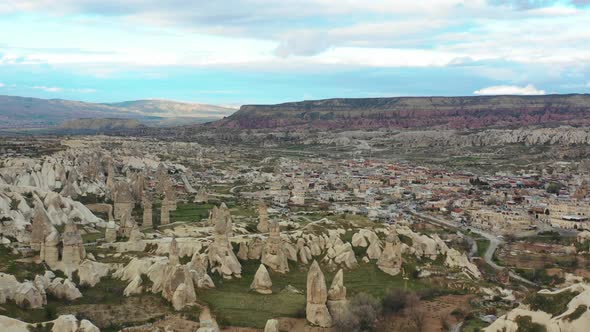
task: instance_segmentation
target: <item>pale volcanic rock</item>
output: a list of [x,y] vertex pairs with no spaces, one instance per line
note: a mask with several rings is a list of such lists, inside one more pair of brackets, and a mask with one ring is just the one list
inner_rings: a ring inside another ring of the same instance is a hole
[[346,299],[346,288],[344,285],[343,271],[341,268],[336,274],[328,291],[328,301],[338,301]]
[[19,332],[28,332],[32,331],[29,328],[30,324],[16,319],[1,315],[0,316],[0,330],[2,331]]
[[46,303],[46,293],[43,287],[45,282],[37,279],[37,282],[26,281],[22,283],[18,282],[16,278],[12,275],[3,273],[0,273],[0,304],[4,303],[8,300],[14,300],[18,307],[35,309],[43,307]]
[[204,308],[201,312],[199,318],[199,325],[200,323],[199,329],[195,332],[220,332],[219,327],[216,321],[211,314],[210,310],[208,308]]
[[86,257],[86,253],[82,237],[75,223],[71,222],[67,222],[64,231],[61,236],[62,238],[63,249],[62,250],[62,258],[61,263],[65,266],[66,270],[73,270],[77,269],[80,264],[84,259]]
[[373,260],[377,259],[381,256],[382,252],[381,245],[379,240],[372,242],[368,247],[366,253],[368,258]]
[[355,247],[367,247],[368,244],[365,237],[360,233],[355,233],[354,235],[353,233],[351,244]]
[[168,261],[166,257],[159,257],[150,257],[134,258],[125,266],[118,269],[113,273],[113,277],[119,279],[126,281],[131,281],[137,276],[143,274],[147,274],[151,267],[157,263],[162,263],[160,264],[166,265],[167,261]]
[[476,265],[470,262],[465,253],[461,253],[455,249],[451,247],[446,254],[445,265],[452,268],[456,267],[460,268],[470,276],[479,279],[482,277],[481,273],[478,269]]
[[64,299],[70,301],[77,299],[82,297],[82,294],[73,282],[72,283],[69,279],[55,278],[49,285],[47,288],[47,292],[60,299]]
[[19,332],[29,332],[37,328],[41,325],[46,328],[51,328],[50,332],[100,332],[100,330],[88,320],[83,320],[79,321],[72,315],[62,315],[52,321],[31,324],[15,319],[0,315],[0,331]]
[[314,261],[309,268],[307,279],[307,294],[306,317],[308,322],[314,325],[327,328],[332,326],[332,317],[331,317],[326,304],[328,293],[323,272],[321,270],[317,261]]
[[343,270],[341,268],[336,274],[328,291],[328,297],[327,306],[332,317],[332,318],[337,319],[340,317],[344,317],[347,313],[348,307],[348,302],[346,298],[346,288],[344,284]]
[[351,244],[348,242],[334,247],[335,255],[333,258],[335,263],[341,265],[345,265],[349,269],[355,268],[358,265],[356,257],[352,248]]
[[308,238],[307,245],[310,249],[312,256],[318,256],[322,254],[322,247],[321,242],[319,237],[313,234],[310,234]]
[[41,202],[37,201],[35,205],[34,212],[32,219],[32,229],[30,237],[30,245],[33,250],[40,250],[43,243],[48,235],[55,229],[50,218]]
[[299,259],[302,264],[308,264],[309,260],[310,262],[312,258],[312,256],[310,248],[305,245],[305,241],[302,237],[297,240],[297,245],[298,255]]
[[127,286],[124,290],[123,294],[125,295],[123,296],[129,296],[133,295],[140,294],[143,292],[142,279],[140,275],[138,275],[134,277],[134,278]]
[[[188,237],[176,237],[176,244],[178,252],[178,257],[185,257],[187,256],[192,257],[196,252],[200,252],[203,247],[203,243],[197,239],[192,238]],[[156,240],[154,241],[148,241],[146,243],[157,244],[156,254],[161,255],[167,255],[170,251],[171,240]]]
[[215,284],[207,272],[208,268],[208,259],[206,254],[199,254],[197,251],[193,256],[188,266],[192,276],[193,280],[195,286],[200,289],[204,289],[215,288]]
[[37,287],[34,283],[29,281],[25,281],[17,286],[14,292],[14,300],[16,304],[20,307],[29,309],[36,309],[41,308],[47,303],[45,291]]
[[248,259],[253,260],[257,260],[261,258],[262,251],[263,249],[264,243],[262,239],[258,237],[254,237],[250,242],[248,246]]
[[223,277],[227,279],[234,277],[241,278],[241,266],[233,250],[229,237],[232,231],[232,226],[233,224],[229,210],[223,202],[220,208],[211,212],[210,222],[214,224],[214,230],[213,234],[214,240],[208,247],[208,260],[212,271],[218,273]]
[[[578,294],[567,304],[567,309],[562,313],[556,316],[552,316],[552,314],[541,311],[532,311],[525,305],[521,305],[517,308],[513,309],[505,315],[500,317],[483,331],[490,332],[502,331],[511,332],[515,332],[520,329],[516,321],[519,316],[524,317],[530,317],[532,322],[543,326],[549,332],[569,332],[586,331],[588,326],[590,326],[590,311],[586,309],[590,306],[590,287],[586,284],[576,284],[565,288],[554,291],[542,290],[538,292],[541,294],[553,295],[568,291],[574,292]],[[584,308],[585,305],[586,310],[582,310],[580,315],[572,315],[579,307]]]
[[53,325],[52,332],[99,332],[101,331],[88,320],[77,321],[79,320],[73,315],[60,315],[57,319],[53,321]]
[[261,294],[272,294],[272,282],[269,274],[266,267],[261,263],[258,269],[250,286],[250,290],[251,289]]
[[287,253],[285,249],[284,242],[280,235],[280,227],[277,221],[272,221],[269,226],[269,236],[264,244],[261,256],[261,262],[273,271],[280,273],[285,273],[289,272]]
[[377,262],[377,267],[384,272],[393,276],[397,275],[401,272],[402,260],[401,243],[398,236],[394,229],[391,229],[389,234],[386,239],[385,243],[385,247]]
[[296,246],[289,242],[285,241],[283,241],[283,245],[284,251],[286,255],[288,260],[295,262],[299,261],[298,260],[298,254]]
[[176,238],[173,237],[170,243],[169,248],[169,264],[174,265],[176,265],[180,263],[179,258],[179,251],[177,243]]
[[104,277],[108,275],[111,269],[109,264],[102,263],[93,261],[87,259],[80,264],[78,268],[78,274],[81,286],[86,285],[93,287]]
[[405,226],[400,227],[396,227],[395,231],[400,234],[409,237],[412,241],[412,246],[413,252],[418,258],[425,257],[434,260],[440,254],[445,254],[449,248],[435,233],[432,238],[426,235],[422,234],[418,234],[412,231],[409,227]]
[[269,319],[267,321],[263,332],[279,332],[279,321],[276,319]]
[[107,223],[107,224],[105,228],[105,241],[108,243],[112,243],[116,242],[117,238],[117,233],[118,227],[115,222],[112,220]]
[[265,202],[260,202],[258,206],[259,220],[257,226],[257,230],[262,233],[265,233],[269,231],[269,222],[268,217],[267,206],[263,203]]
[[238,251],[237,256],[240,260],[248,260],[248,246],[246,242],[240,242]]
[[[174,308],[178,311],[183,309],[188,306],[194,305],[196,302],[196,296],[194,287],[191,276],[187,279],[185,279],[185,282],[181,283],[177,288],[174,293],[171,301]],[[190,274],[185,266],[185,273]]]

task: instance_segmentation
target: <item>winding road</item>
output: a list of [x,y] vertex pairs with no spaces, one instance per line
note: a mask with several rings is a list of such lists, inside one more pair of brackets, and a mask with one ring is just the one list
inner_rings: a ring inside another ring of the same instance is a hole
[[[499,245],[505,243],[501,239],[490,233],[474,228],[470,228],[470,232],[476,233],[486,238],[490,243],[483,257],[486,263],[496,270],[502,270],[506,268],[498,265],[493,261],[493,256]],[[407,210],[408,213],[414,216],[431,223],[458,230],[464,230],[461,226],[449,221],[420,213],[414,210]],[[530,286],[539,287],[536,283],[526,279],[511,271],[509,271],[510,278],[520,281]],[[464,235],[468,238],[470,236]]]

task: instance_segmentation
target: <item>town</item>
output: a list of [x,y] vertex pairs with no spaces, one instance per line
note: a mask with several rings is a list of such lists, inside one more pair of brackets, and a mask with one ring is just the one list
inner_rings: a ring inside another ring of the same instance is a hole
[[[204,145],[199,143],[116,136],[75,136],[30,140],[31,150],[16,149],[9,139],[3,147],[0,168],[1,241],[4,253],[0,267],[0,307],[16,320],[5,323],[24,328],[53,326],[53,331],[66,331],[65,326],[78,326],[79,331],[115,330],[132,331],[212,331],[242,327],[268,331],[295,330],[314,327],[356,331],[363,326],[385,330],[432,331],[457,326],[465,331],[484,329],[495,331],[510,325],[514,304],[530,300],[530,310],[554,311],[564,315],[542,318],[547,326],[568,326],[572,332],[586,322],[579,319],[581,307],[570,304],[588,296],[590,237],[590,175],[584,161],[541,165],[542,169],[526,169],[489,174],[414,165],[410,162],[360,155],[318,155],[255,149],[245,146]],[[552,293],[535,293],[535,288],[557,289]],[[530,312],[520,308],[519,318]],[[56,319],[48,326],[41,322]],[[378,322],[366,317],[382,317]]]

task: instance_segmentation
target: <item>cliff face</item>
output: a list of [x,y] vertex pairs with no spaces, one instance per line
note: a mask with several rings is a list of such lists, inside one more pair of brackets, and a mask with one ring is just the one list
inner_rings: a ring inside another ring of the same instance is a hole
[[274,105],[246,105],[229,117],[216,122],[213,126],[244,129],[302,128],[333,129],[371,129],[382,128],[405,129],[478,129],[492,127],[512,127],[547,124],[563,124],[590,125],[590,94],[577,95],[521,96],[436,97],[369,98],[365,99],[335,99],[297,102]]

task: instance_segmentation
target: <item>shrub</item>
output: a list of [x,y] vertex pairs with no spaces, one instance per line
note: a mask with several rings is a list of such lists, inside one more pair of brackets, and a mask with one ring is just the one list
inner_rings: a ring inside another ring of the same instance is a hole
[[542,325],[537,323],[532,322],[532,318],[529,316],[517,316],[516,321],[516,322],[518,326],[517,332],[547,332],[546,328]]
[[347,314],[338,315],[337,317],[334,317],[334,324],[337,331],[349,332],[364,331],[371,331],[375,329],[375,324],[382,309],[381,304],[377,299],[366,293],[359,293],[353,297],[350,301]]
[[407,291],[399,289],[395,289],[387,292],[382,301],[382,306],[384,314],[388,315],[397,313],[403,310],[406,306],[409,293]]
[[18,205],[20,204],[20,200],[14,199],[15,198],[11,199],[10,204],[10,210],[18,210]]
[[579,305],[573,312],[565,317],[570,322],[575,320],[581,317],[588,309],[589,308],[585,305]]
[[567,309],[567,305],[578,293],[570,291],[565,291],[554,295],[534,293],[525,299],[525,303],[529,303],[533,310],[540,310],[548,313],[552,315],[552,316],[556,316],[562,313]]

